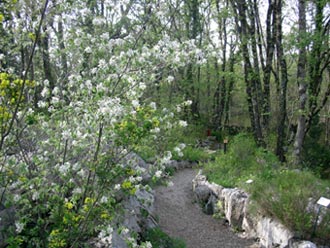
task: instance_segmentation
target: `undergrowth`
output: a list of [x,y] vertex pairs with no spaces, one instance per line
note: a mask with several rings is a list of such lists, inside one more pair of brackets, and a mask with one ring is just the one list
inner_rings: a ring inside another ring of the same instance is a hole
[[310,171],[306,170],[291,170],[279,163],[275,155],[271,152],[257,147],[252,136],[245,134],[239,134],[233,138],[230,142],[229,148],[227,153],[217,157],[215,161],[207,163],[203,169],[209,180],[225,187],[239,187],[244,189],[249,192],[256,208],[264,214],[277,219],[294,232],[297,237],[308,239],[313,236],[325,243],[330,241],[330,210],[326,209],[321,214],[315,234],[314,233],[314,224],[316,219],[317,211],[314,206],[317,201],[321,196],[330,198],[330,184],[329,180],[322,180]]
[[149,241],[152,245],[153,248],[186,248],[185,242],[182,240],[177,238],[173,238],[168,235],[159,228],[154,228],[146,231],[144,238],[145,241]]

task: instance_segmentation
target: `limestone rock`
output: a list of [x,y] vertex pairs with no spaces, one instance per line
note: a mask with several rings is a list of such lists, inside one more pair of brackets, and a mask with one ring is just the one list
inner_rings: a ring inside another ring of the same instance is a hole
[[266,247],[278,247],[282,248],[286,247],[289,243],[289,240],[293,237],[293,233],[290,231],[278,221],[267,217],[258,216],[257,223],[255,223],[255,229],[261,244]]
[[130,196],[123,204],[123,208],[125,209],[125,219],[123,225],[128,228],[128,229],[137,233],[141,233],[142,229],[148,228],[142,225],[147,223],[151,225],[152,220],[148,221],[146,220],[154,211],[154,205],[153,207],[154,198],[153,194],[144,189],[139,189],[134,196]]
[[211,194],[211,190],[205,185],[198,185],[195,189],[194,194],[195,192],[195,197],[198,202],[201,203],[206,204],[204,203],[208,202],[209,198]]
[[244,192],[238,189],[222,189],[220,196],[219,194],[219,199],[224,201],[224,207],[226,219],[228,220],[230,225],[236,228],[241,229],[245,213],[244,211],[247,198],[247,194]]
[[213,194],[211,194],[209,198],[207,203],[205,204],[204,208],[204,212],[208,215],[213,215],[215,213],[216,205],[218,200],[216,196]]
[[244,237],[257,239],[262,247],[269,248],[277,247],[282,248],[315,248],[316,246],[311,242],[307,241],[303,241],[292,243],[293,233],[278,221],[261,215],[262,214],[252,214],[248,212],[249,200],[249,195],[245,192],[236,188],[227,188],[208,182],[206,177],[205,177],[200,170],[192,182],[195,195],[198,199],[201,198],[205,203],[205,198],[209,195],[204,211],[210,214],[216,210],[221,212],[229,222],[229,225],[238,229],[244,231]]
[[291,246],[290,244],[290,248],[317,248],[317,246],[313,243],[309,241],[297,241],[299,242],[294,242]]
[[147,182],[152,178],[150,173],[150,169],[151,165],[145,162],[140,156],[133,152],[130,152],[123,158],[122,163],[130,165],[134,170],[139,171],[144,182]]
[[[112,235],[112,246],[109,248],[128,248],[128,246],[123,237],[120,236],[117,232],[118,231],[114,231]],[[106,248],[105,246],[104,248]]]

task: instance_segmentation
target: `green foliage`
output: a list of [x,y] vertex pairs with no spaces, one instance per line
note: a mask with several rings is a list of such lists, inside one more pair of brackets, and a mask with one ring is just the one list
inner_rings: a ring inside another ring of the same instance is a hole
[[[40,173],[44,176],[40,177],[38,174],[32,175],[27,175],[23,173],[25,165],[21,165],[21,174],[13,174],[10,180],[15,180],[20,187],[24,191],[19,194],[7,195],[6,207],[14,206],[16,209],[16,220],[15,225],[6,230],[8,247],[48,247],[52,248],[67,247],[79,247],[91,237],[95,236],[106,225],[113,219],[114,214],[115,200],[111,195],[110,191],[106,192],[100,185],[84,185],[86,179],[80,178],[72,168],[68,165],[67,173],[63,174],[57,170],[52,171],[57,175],[57,181],[53,179],[54,175],[51,175],[49,168],[45,169],[44,165],[39,165]],[[97,190],[98,194],[90,196],[93,190]],[[77,189],[74,181],[82,187]],[[101,198],[101,194],[109,195]],[[107,172],[108,176],[114,174]],[[124,172],[122,176],[126,176]]]
[[[326,195],[326,187],[325,183],[316,178],[311,172],[305,171],[279,170],[281,171],[273,172],[273,175],[267,179],[263,178],[258,178],[251,184],[249,189],[252,198],[261,208],[264,213],[278,219],[286,226],[296,233],[296,235],[302,238],[311,238],[311,234],[313,233],[313,227],[316,217],[316,210],[309,207],[313,204],[323,195]],[[330,214],[328,210],[327,212],[318,228],[316,235],[329,240],[330,227],[324,224],[329,222]]]
[[[0,75],[0,128],[2,133],[6,133],[5,132],[12,117],[12,114],[17,104],[20,104],[19,100],[24,101],[25,96],[20,97],[21,93],[21,89],[23,86],[23,80],[14,77],[14,76],[4,72],[1,72]],[[30,81],[26,81],[24,85],[31,89],[34,85],[34,82]]]
[[330,150],[327,144],[324,144],[322,138],[324,133],[325,127],[321,123],[317,122],[312,126],[307,136],[306,136],[303,148],[303,157],[304,165],[308,168],[312,170],[323,178],[330,179]]
[[159,228],[154,228],[146,231],[146,233],[144,237],[144,240],[149,241],[152,245],[153,248],[185,248],[186,246],[183,240],[176,238],[172,238],[170,237]]
[[140,155],[142,159],[148,162],[154,162],[154,161],[156,157],[157,153],[156,149],[153,149],[155,148],[151,146],[146,144],[141,144],[135,148],[136,153]]
[[140,140],[148,134],[151,129],[159,127],[160,121],[155,117],[152,118],[152,114],[156,111],[148,107],[143,108],[138,106],[136,109],[136,113],[127,116],[119,123],[115,127],[115,131],[120,139],[116,141],[118,145],[124,145],[124,146],[137,144]]
[[173,158],[177,160],[181,160],[195,162],[201,162],[206,161],[208,160],[210,156],[204,149],[200,148],[196,148],[189,146],[183,150],[183,156],[179,156],[175,153],[173,157]]
[[258,176],[265,177],[271,176],[272,171],[272,167],[276,167],[278,163],[275,155],[262,149],[257,147],[252,136],[243,133],[234,137],[233,140],[229,140],[229,147],[227,153],[216,157],[215,161],[210,162],[205,165],[204,171],[210,180],[226,187],[233,187],[244,184],[246,180],[253,179]]

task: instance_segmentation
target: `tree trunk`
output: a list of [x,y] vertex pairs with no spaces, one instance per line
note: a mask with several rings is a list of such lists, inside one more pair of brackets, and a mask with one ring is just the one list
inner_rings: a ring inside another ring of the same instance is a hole
[[304,39],[306,36],[306,0],[298,0],[299,18],[299,33],[298,38],[299,52],[297,74],[297,81],[299,89],[299,108],[298,110],[300,114],[298,118],[297,129],[294,145],[294,153],[293,151],[294,159],[294,163],[296,166],[300,164],[302,159],[302,148],[305,136],[306,118],[306,105],[307,97],[306,90],[307,92],[306,75],[306,65],[307,61],[306,48],[304,43]]
[[280,114],[279,119],[278,126],[276,154],[281,162],[285,162],[285,152],[284,148],[285,144],[285,123],[287,115],[286,104],[287,106],[287,85],[288,81],[287,70],[287,66],[283,51],[282,36],[282,0],[275,0],[275,6],[274,15],[276,19],[275,23],[276,27],[276,50],[278,66],[280,73],[278,73],[280,76],[280,89],[279,110]]
[[270,82],[274,52],[274,48],[275,42],[274,40],[275,26],[272,22],[272,19],[274,23],[274,19],[275,16],[273,12],[274,12],[273,0],[268,0],[269,4],[267,13],[266,24],[266,60],[265,65],[263,68],[263,72],[264,74],[263,79],[264,83],[263,94],[264,99],[263,102],[263,125],[266,130],[268,130],[269,126],[270,114],[271,109],[270,108]]
[[[62,19],[60,19],[58,25],[58,29],[59,47],[62,52],[61,55],[61,79],[65,82],[67,81],[68,73],[67,56],[66,56],[64,40],[64,34],[63,23]],[[65,85],[62,85],[62,89],[65,89]]]
[[54,78],[51,65],[49,51],[49,36],[46,29],[46,26],[44,26],[43,29],[43,35],[40,41],[42,49],[42,55],[44,74],[45,78],[49,81],[49,85],[50,91],[51,93],[55,86],[55,82]]
[[[241,0],[232,0],[233,9],[236,13],[235,18],[237,28],[240,40],[240,49],[243,57],[244,65],[244,78],[246,86],[247,99],[251,125],[256,143],[261,146],[265,145],[263,138],[262,126],[261,126],[260,103],[260,79],[258,73],[259,71],[256,66],[258,62],[254,61],[254,65],[252,65],[251,60],[250,51],[249,47],[253,46],[252,47],[252,52],[254,55],[254,60],[259,59],[256,58],[255,41],[250,41],[255,39],[253,31],[251,37],[251,30],[248,23],[246,10],[252,6],[247,5],[245,1]],[[252,18],[252,13],[250,13],[250,21]],[[250,42],[253,44],[251,46]]]
[[234,76],[233,78],[234,70],[235,59],[234,54],[234,46],[232,46],[230,54],[229,63],[229,72],[231,73],[229,78],[228,81],[228,88],[227,93],[226,100],[224,108],[225,115],[224,126],[226,129],[229,125],[229,111],[231,99],[231,96],[234,85]]

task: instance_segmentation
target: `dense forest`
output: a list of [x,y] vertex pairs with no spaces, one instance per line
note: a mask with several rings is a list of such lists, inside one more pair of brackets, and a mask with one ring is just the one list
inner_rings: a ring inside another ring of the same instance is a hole
[[[138,152],[144,147],[152,147],[156,153],[152,170],[156,181],[162,175],[165,163],[174,157],[180,158],[186,145],[180,141],[180,136],[186,136],[193,129],[216,136],[220,142],[242,132],[251,133],[257,146],[275,153],[279,161],[291,168],[312,170],[317,176],[326,179],[330,179],[330,6],[328,0],[244,0],[74,0],[1,0],[0,6],[0,168],[1,208],[17,207],[17,221],[7,232],[9,247],[77,247],[84,238],[111,232],[108,225],[115,219],[117,193],[132,194],[148,185],[141,183],[140,171],[127,162],[126,155],[133,151]],[[174,135],[177,144],[172,143]]]

